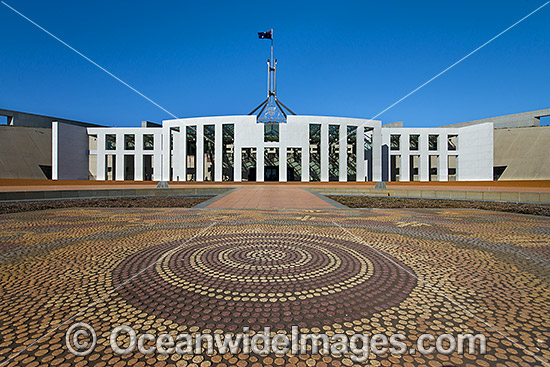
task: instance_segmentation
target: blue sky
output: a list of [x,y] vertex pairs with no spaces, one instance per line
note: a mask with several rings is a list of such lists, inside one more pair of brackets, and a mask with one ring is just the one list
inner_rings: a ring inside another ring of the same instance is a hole
[[[38,1],[4,0],[9,4],[179,117],[248,114],[266,95],[266,60],[269,55],[269,41],[258,39],[256,32],[275,28],[275,50],[278,61],[278,93],[281,100],[299,114],[370,118],[544,3],[532,0],[504,1],[296,1],[127,1]],[[0,107],[114,126],[136,126],[143,120],[159,122],[171,117],[5,7],[0,4]],[[385,123],[402,120],[406,126],[433,126],[550,107],[550,4],[480,51],[378,118]]]

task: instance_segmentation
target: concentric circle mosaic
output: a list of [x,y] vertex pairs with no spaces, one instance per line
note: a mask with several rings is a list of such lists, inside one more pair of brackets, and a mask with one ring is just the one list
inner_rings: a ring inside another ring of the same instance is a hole
[[[113,277],[115,287],[125,283],[119,294],[137,307],[178,322],[209,329],[233,330],[247,326],[259,329],[266,325],[279,329],[289,329],[293,325],[308,327],[344,322],[350,313],[360,317],[367,317],[378,311],[399,304],[410,292],[417,282],[409,268],[395,259],[390,262],[373,249],[363,244],[334,238],[303,234],[263,233],[251,233],[200,237],[188,243],[169,243],[146,249],[127,258],[114,270]],[[135,274],[141,275],[130,279]]]

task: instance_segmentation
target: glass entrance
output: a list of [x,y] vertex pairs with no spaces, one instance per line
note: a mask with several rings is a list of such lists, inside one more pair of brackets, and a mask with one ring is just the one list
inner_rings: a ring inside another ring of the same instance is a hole
[[274,147],[264,148],[264,181],[279,181],[279,148]]

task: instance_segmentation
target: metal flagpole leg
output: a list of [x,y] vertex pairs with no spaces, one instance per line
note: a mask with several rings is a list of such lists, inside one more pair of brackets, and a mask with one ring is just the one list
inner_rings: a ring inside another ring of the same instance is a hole
[[277,94],[277,86],[276,71],[277,61],[275,58],[274,63],[274,94],[275,98]]
[[268,102],[269,98],[269,97],[267,98],[259,105],[251,112],[248,114],[250,115],[254,114],[258,109]]
[[292,115],[297,115],[289,108],[281,101],[277,99],[278,102],[289,111]]

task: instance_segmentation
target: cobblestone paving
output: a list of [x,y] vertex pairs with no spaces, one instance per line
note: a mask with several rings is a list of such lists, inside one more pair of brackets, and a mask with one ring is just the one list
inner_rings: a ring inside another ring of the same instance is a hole
[[[122,356],[113,353],[109,343],[110,330],[119,325],[129,325],[140,334],[220,333],[237,332],[248,326],[254,333],[270,326],[273,333],[290,333],[291,327],[297,325],[302,333],[350,334],[405,334],[407,349],[414,348],[420,334],[484,334],[487,339],[487,355],[439,354],[370,355],[368,364],[387,366],[521,366],[542,365],[550,359],[550,218],[458,209],[440,210],[419,209],[327,210],[104,209],[82,208],[0,215],[0,365],[55,365],[258,366],[262,365],[335,366],[356,364],[349,355],[307,353],[303,355],[203,354],[144,355],[137,352]],[[89,323],[97,332],[97,347],[88,356],[74,356],[64,344],[67,327],[79,321]]]

